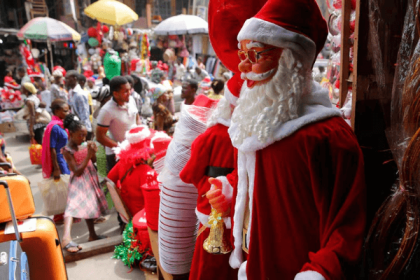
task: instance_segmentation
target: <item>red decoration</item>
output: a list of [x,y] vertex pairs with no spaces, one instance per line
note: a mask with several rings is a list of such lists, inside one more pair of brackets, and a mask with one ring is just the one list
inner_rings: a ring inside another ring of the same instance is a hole
[[94,27],[90,27],[87,32],[88,36],[91,37],[97,37],[98,33],[97,35],[97,31]]
[[83,75],[87,78],[88,78],[94,75],[94,72],[91,70],[85,70],[83,73]]
[[102,28],[103,33],[108,33],[109,31],[109,27],[105,25],[103,25]]

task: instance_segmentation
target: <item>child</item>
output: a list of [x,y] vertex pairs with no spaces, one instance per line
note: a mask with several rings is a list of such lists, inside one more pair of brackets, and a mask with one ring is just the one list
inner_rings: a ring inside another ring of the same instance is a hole
[[75,114],[68,114],[64,120],[64,128],[67,128],[69,132],[69,142],[62,150],[62,152],[71,172],[68,193],[67,205],[64,216],[64,232],[62,244],[67,251],[73,253],[77,252],[82,249],[79,245],[72,241],[70,235],[73,218],[82,218],[86,220],[89,232],[89,241],[106,238],[105,236],[97,235],[94,228],[94,220],[107,210],[107,204],[105,196],[100,187],[96,170],[92,162],[96,161],[95,155],[97,148],[94,142],[88,142],[86,147],[79,146],[86,140],[87,129]]

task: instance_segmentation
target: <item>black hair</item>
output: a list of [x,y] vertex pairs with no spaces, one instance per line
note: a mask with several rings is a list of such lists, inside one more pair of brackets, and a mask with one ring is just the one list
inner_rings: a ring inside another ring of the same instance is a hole
[[6,70],[5,70],[4,74],[5,76],[9,73],[13,74],[12,70],[8,69]]
[[129,75],[127,75],[123,77],[128,81],[128,82],[131,86],[132,88],[134,84],[134,79]]
[[61,59],[57,59],[54,64],[54,65],[61,66],[63,64]]
[[23,67],[19,67],[18,70],[18,72],[25,72],[26,74],[26,69]]
[[84,125],[75,114],[68,114],[65,118],[63,122],[64,126],[64,128],[68,129],[69,131],[73,133],[78,131],[84,127]]
[[59,99],[55,99],[51,104],[50,107],[53,114],[55,114],[56,111],[62,109],[65,104],[66,106],[67,102],[65,100],[58,98]]
[[80,74],[77,76],[78,82],[86,82],[86,78],[83,74]]
[[197,81],[196,81],[192,79],[187,79],[186,81],[190,86],[191,88],[196,90],[198,89],[198,85]]
[[211,84],[211,88],[212,88],[215,94],[219,94],[223,89],[224,87],[224,83],[223,81],[218,79],[214,79]]
[[67,70],[66,77],[71,77],[73,76],[77,78],[78,80],[79,73],[75,70],[69,70],[68,72]]
[[103,85],[109,85],[110,80],[108,78],[104,77],[102,80]]
[[116,76],[111,79],[109,84],[110,86],[110,91],[113,96],[113,94],[115,91],[119,91],[122,84],[123,85],[124,85],[128,83],[127,79],[121,76]]
[[134,86],[133,87],[136,92],[140,94],[142,94],[143,88],[143,84],[141,80],[141,78],[139,78],[139,77],[135,75],[131,75],[131,78],[132,76],[134,82]]

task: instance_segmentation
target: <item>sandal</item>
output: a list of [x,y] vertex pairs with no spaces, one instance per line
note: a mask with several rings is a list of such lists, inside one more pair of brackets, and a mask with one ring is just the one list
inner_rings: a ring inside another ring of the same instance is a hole
[[[64,251],[65,250],[70,253],[76,253],[80,251],[81,250],[83,249],[78,245],[78,244],[73,241],[71,241],[64,247]],[[71,248],[76,248],[79,250],[75,251],[71,251],[69,249]]]

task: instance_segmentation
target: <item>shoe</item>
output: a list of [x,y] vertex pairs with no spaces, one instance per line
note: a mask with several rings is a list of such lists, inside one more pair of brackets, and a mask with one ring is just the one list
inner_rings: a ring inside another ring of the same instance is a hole
[[142,268],[149,271],[153,273],[156,273],[157,271],[157,262],[155,257],[153,256],[147,256],[140,264]]

